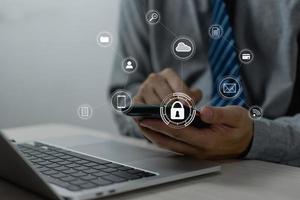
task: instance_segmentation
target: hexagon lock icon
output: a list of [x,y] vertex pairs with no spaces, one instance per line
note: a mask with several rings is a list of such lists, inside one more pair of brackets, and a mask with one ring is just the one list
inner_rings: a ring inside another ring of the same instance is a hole
[[183,120],[185,117],[185,112],[183,104],[179,101],[175,101],[172,105],[171,107],[170,114],[171,120]]

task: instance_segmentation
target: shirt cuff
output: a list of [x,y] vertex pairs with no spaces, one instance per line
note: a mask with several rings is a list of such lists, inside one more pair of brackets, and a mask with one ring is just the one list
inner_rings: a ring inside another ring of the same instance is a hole
[[262,118],[264,119],[256,120],[254,122],[254,132],[252,144],[248,153],[245,157],[247,159],[252,159],[269,161],[276,162],[280,161],[285,152],[284,149],[282,142],[281,131],[275,130],[276,128],[281,129],[278,127],[273,126],[276,125],[270,120],[266,119]]

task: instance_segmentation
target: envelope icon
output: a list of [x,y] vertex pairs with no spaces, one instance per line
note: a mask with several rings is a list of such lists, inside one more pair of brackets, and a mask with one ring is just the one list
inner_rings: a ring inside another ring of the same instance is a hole
[[237,87],[236,83],[223,83],[223,87],[222,90],[223,88],[223,93],[226,94],[233,94],[237,93]]

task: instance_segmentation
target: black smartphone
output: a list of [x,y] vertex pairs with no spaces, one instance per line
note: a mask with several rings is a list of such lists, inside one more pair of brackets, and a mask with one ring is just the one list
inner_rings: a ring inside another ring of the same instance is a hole
[[[138,105],[134,105],[126,112],[123,113],[125,114],[132,117],[138,117],[144,119],[161,119],[160,110],[160,106],[158,105],[149,105],[142,104]],[[206,123],[201,120],[200,113],[199,111],[196,111],[196,115],[194,119],[191,124],[193,126],[197,128],[208,128],[209,126],[210,125]],[[188,110],[190,108],[185,107],[184,109]],[[170,109],[172,108],[167,108]]]

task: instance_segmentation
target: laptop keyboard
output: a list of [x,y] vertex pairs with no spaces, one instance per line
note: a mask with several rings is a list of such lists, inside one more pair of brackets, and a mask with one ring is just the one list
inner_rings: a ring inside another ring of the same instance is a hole
[[156,174],[144,171],[98,158],[91,157],[74,152],[51,146],[40,143],[35,143],[34,145],[28,144],[18,144],[17,147],[24,155],[42,175],[45,179],[47,181],[53,184],[67,189],[71,191],[77,191],[115,184],[148,177],[155,176]]

